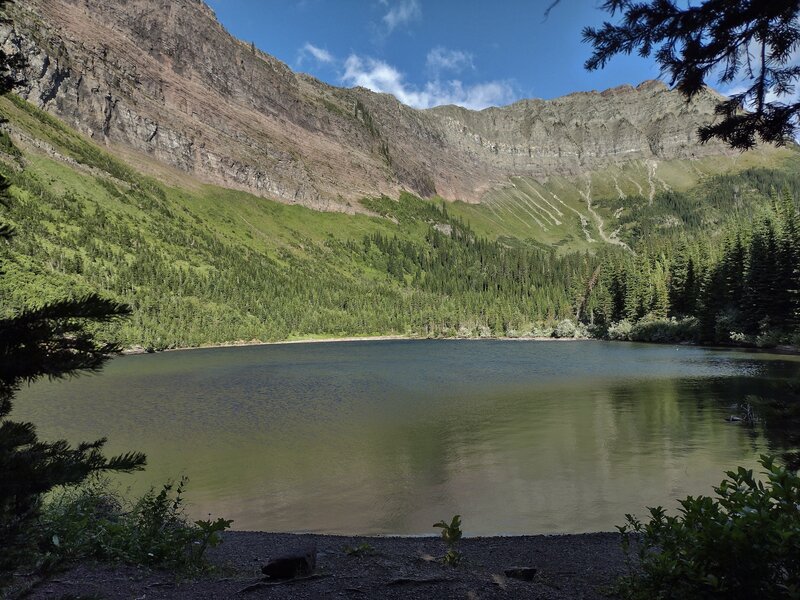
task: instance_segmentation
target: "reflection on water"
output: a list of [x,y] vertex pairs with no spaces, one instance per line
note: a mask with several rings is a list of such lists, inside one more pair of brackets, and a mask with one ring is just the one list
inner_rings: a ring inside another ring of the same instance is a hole
[[235,528],[336,533],[431,533],[431,523],[460,512],[469,534],[576,532],[613,529],[626,512],[642,513],[646,505],[674,505],[676,497],[708,492],[734,464],[756,467],[758,455],[770,447],[761,432],[724,422],[731,406],[769,382],[798,378],[800,363],[796,358],[675,347],[593,342],[385,341],[229,348],[118,358],[100,375],[53,383],[39,383],[21,393],[14,416],[35,421],[43,438],[65,437],[73,442],[108,435],[111,451],[139,449],[148,453],[149,467],[145,473],[120,479],[138,489],[186,474],[190,477],[189,496],[198,517],[207,512],[235,519]]

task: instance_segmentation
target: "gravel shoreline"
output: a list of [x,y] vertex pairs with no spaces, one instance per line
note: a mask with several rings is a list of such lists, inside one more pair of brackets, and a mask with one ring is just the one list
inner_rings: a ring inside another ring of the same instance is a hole
[[265,342],[256,340],[218,343],[172,348],[162,350],[150,351],[141,346],[135,346],[123,349],[121,355],[136,355],[166,352],[179,352],[223,348],[240,348],[245,347],[308,344],[354,342],[389,341],[493,341],[516,342],[585,342],[589,341],[623,343],[634,343],[667,346],[685,346],[703,348],[711,350],[736,350],[767,354],[784,355],[800,355],[800,346],[788,345],[780,345],[768,348],[758,348],[747,346],[732,345],[714,346],[683,342],[634,342],[623,340],[607,340],[599,338],[561,338],[528,336],[510,337],[420,337],[397,335],[382,335],[384,336],[342,337],[295,339]]
[[119,354],[126,355],[135,355],[165,352],[180,352],[196,350],[223,348],[239,348],[243,347],[308,344],[354,342],[391,341],[505,341],[528,342],[566,342],[589,341],[605,341],[594,338],[561,338],[524,336],[526,337],[422,337],[398,335],[384,335],[378,336],[311,338],[292,339],[266,342],[256,340],[250,341],[241,341],[205,344],[197,346],[191,346],[171,348],[151,352],[140,346],[135,346],[123,349]]
[[[42,599],[82,596],[112,600],[252,598],[298,599],[335,598],[400,598],[407,599],[442,598],[476,599],[480,598],[609,599],[609,588],[618,576],[627,572],[619,534],[611,533],[541,536],[482,537],[462,539],[459,547],[465,558],[463,565],[456,568],[443,566],[437,560],[444,552],[443,542],[437,537],[359,537],[251,532],[226,532],[223,545],[209,551],[209,559],[219,568],[210,575],[194,580],[180,580],[170,573],[129,567],[81,563],[36,586],[29,598]],[[318,549],[316,574],[310,578],[274,584],[263,581],[260,569],[268,558],[312,544]],[[538,571],[530,582],[506,576],[503,572],[514,567],[532,567]],[[375,550],[371,555],[349,556],[344,549],[357,546],[366,542]]]

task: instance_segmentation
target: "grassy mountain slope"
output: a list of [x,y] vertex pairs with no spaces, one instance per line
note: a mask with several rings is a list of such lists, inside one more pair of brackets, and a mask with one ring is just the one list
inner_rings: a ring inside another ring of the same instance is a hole
[[765,148],[735,156],[704,157],[695,160],[649,161],[639,160],[587,174],[582,178],[572,180],[562,177],[552,177],[543,182],[521,177],[512,177],[508,186],[491,191],[482,204],[454,203],[451,212],[469,221],[478,232],[484,235],[526,239],[532,238],[546,245],[558,248],[561,253],[582,250],[595,251],[604,244],[620,245],[621,228],[641,206],[642,197],[652,206],[657,196],[669,191],[687,192],[713,176],[733,174],[749,169],[774,169],[785,172],[796,171],[800,165],[800,154],[794,150]]
[[[250,339],[271,340],[312,336],[387,334],[480,335],[535,331],[536,324],[570,317],[594,268],[604,254],[627,250],[601,238],[598,221],[605,220],[604,234],[632,244],[632,215],[656,213],[666,188],[679,185],[665,174],[660,195],[627,195],[648,183],[648,172],[636,164],[627,172],[593,174],[590,204],[580,182],[552,179],[544,185],[519,178],[513,195],[480,205],[426,201],[413,197],[364,199],[361,204],[373,214],[323,213],[205,184],[169,185],[143,175],[49,115],[13,96],[0,99],[0,111],[9,121],[10,136],[0,138],[0,168],[13,184],[9,215],[19,234],[6,252],[0,301],[6,311],[60,297],[97,291],[132,304],[134,317],[106,332],[131,345],[166,347]],[[685,185],[710,180],[705,173],[730,169],[731,165],[699,163]],[[794,152],[756,154],[755,163],[774,166],[797,160]],[[725,206],[712,207],[705,235],[726,218]],[[625,197],[604,194],[624,175],[630,183],[618,183]],[[754,202],[764,201],[764,194],[757,191]],[[688,170],[670,166],[680,175]]]

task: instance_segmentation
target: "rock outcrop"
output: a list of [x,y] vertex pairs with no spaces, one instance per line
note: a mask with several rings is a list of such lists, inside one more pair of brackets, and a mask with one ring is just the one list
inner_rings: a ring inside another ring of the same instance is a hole
[[213,183],[323,210],[355,211],[353,199],[382,193],[393,195],[405,188],[421,195],[476,201],[513,175],[544,179],[553,175],[571,176],[636,159],[666,159],[729,153],[719,144],[698,145],[697,126],[711,121],[718,96],[709,89],[687,104],[681,95],[654,81],[598,92],[578,93],[553,100],[524,100],[505,107],[472,111],[450,105],[422,111],[403,106],[394,97],[365,90],[335,88],[306,75],[294,73],[282,62],[229,35],[216,19],[212,10],[200,0],[27,0],[12,7],[14,24],[0,27],[0,44],[25,54],[27,65],[19,95],[55,114],[99,142],[128,148]]

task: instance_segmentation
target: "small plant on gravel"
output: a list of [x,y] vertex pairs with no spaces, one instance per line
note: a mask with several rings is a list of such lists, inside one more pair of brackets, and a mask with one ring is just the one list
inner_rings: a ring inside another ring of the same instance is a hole
[[376,552],[374,547],[370,543],[364,542],[354,547],[350,546],[346,546],[343,551],[349,556],[365,556],[374,555]]
[[441,536],[447,547],[447,551],[442,559],[443,564],[454,567],[459,565],[463,558],[462,553],[457,550],[457,543],[461,540],[463,533],[461,529],[461,520],[460,515],[455,515],[449,524],[443,520],[433,525],[434,528],[438,528],[442,529]]
[[53,498],[45,505],[40,525],[43,546],[50,560],[72,560],[89,558],[173,569],[182,572],[196,572],[205,570],[208,566],[204,557],[205,551],[221,542],[221,532],[229,528],[233,521],[225,519],[190,521],[185,514],[185,501],[183,495],[186,483],[185,477],[176,484],[168,483],[159,490],[152,489],[134,501],[127,501],[104,482],[100,481],[74,489],[68,489]]
[[620,581],[618,590],[624,598],[636,599],[653,598],[676,599],[690,598],[707,599],[800,599],[800,478],[795,472],[776,464],[774,457],[762,456],[760,461],[765,470],[766,481],[757,480],[752,471],[742,468],[727,472],[727,478],[715,489],[716,497],[689,497],[682,501],[678,516],[668,516],[662,507],[650,508],[650,522],[642,522],[626,514],[627,523],[618,528],[623,537],[623,549],[628,557],[636,547],[640,565]]

